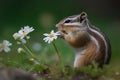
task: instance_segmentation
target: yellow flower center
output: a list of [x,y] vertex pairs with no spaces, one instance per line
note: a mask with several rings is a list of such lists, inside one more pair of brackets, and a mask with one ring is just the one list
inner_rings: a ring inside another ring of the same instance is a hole
[[52,38],[54,37],[54,34],[49,34],[49,37]]
[[1,48],[5,48],[7,46],[4,44],[3,43],[0,47]]
[[25,37],[27,34],[27,32],[23,31],[22,33]]

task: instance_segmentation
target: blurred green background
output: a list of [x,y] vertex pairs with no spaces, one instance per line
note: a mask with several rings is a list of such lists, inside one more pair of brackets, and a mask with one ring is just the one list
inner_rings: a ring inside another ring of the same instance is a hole
[[[44,53],[39,56],[47,55],[49,56],[50,55],[53,53],[54,49],[42,40],[44,36],[43,37],[43,33],[50,32],[53,28],[56,32],[57,30],[54,24],[56,24],[62,19],[71,15],[79,14],[84,11],[85,12],[88,14],[88,17],[92,24],[100,28],[103,32],[107,34],[110,40],[112,47],[112,58],[111,63],[116,63],[116,65],[119,63],[120,59],[119,60],[120,54],[120,10],[120,4],[119,6],[120,1],[118,0],[0,0],[0,41],[4,40],[5,39],[10,40],[13,44],[12,50],[13,54],[15,49],[16,50],[17,47],[13,47],[16,46],[15,40],[13,39],[12,35],[19,30],[20,30],[21,27],[28,25],[35,28],[35,31],[31,33],[30,46],[31,48],[31,45],[37,42],[40,43],[39,47],[41,46],[43,51],[39,51],[38,53]],[[61,39],[56,41],[56,44],[61,54],[67,63],[72,62],[73,62],[74,57],[74,51]],[[47,49],[47,54],[45,52],[46,46],[50,48],[48,49]],[[44,58],[43,61],[49,59],[45,57],[41,57]],[[52,53],[50,54],[48,54],[48,53]]]

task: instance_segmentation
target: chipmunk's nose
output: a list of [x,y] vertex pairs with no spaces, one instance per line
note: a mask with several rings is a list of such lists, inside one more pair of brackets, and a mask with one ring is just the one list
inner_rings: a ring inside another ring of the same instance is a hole
[[61,24],[60,26],[59,22],[57,25],[56,23],[56,26],[60,32],[63,28]]
[[56,23],[56,27],[62,27],[64,25],[62,23],[58,23],[57,25]]

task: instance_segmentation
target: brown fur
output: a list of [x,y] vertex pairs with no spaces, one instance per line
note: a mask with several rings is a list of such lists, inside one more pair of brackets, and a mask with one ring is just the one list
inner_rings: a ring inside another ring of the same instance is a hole
[[[64,38],[72,47],[76,49],[77,53],[77,55],[79,52],[79,56],[78,54],[77,57],[77,60],[75,66],[76,67],[81,67],[89,65],[91,65],[93,61],[97,62],[100,67],[104,66],[102,65],[108,63],[109,61],[111,52],[111,50],[109,42],[107,38],[100,30],[96,28],[91,26],[92,25],[88,25],[88,22],[86,21],[83,22],[85,23],[81,26],[68,25],[64,25],[64,21],[65,20],[61,21],[56,25],[61,34]],[[93,29],[101,33],[105,38],[108,48],[107,53],[106,53],[106,48],[105,44],[103,40],[99,35],[94,32],[93,32],[90,30],[89,29],[87,26],[90,26]],[[99,50],[97,52],[97,44],[95,44],[94,40],[91,40],[93,39],[89,36],[92,35],[97,41],[99,46]],[[107,58],[107,60],[105,63],[105,58]],[[106,56],[106,54],[108,55],[108,57],[104,57]],[[83,49],[82,51],[80,50]],[[109,52],[108,49],[109,50],[110,50]]]

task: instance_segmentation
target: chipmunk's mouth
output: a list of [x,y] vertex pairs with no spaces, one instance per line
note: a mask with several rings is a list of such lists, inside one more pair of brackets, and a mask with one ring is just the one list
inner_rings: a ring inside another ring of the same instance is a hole
[[64,30],[59,30],[59,34],[61,35],[57,36],[64,39],[65,35],[69,34]]
[[67,35],[68,34],[65,30],[61,30],[62,33]]
[[59,38],[63,38],[64,40],[64,36],[68,34],[65,30],[59,30],[58,28],[58,31],[60,35],[58,35]]
[[69,33],[63,29],[63,26],[61,26],[58,24],[56,24],[56,26],[58,29],[60,35],[58,36],[61,38],[65,38],[63,37]]

